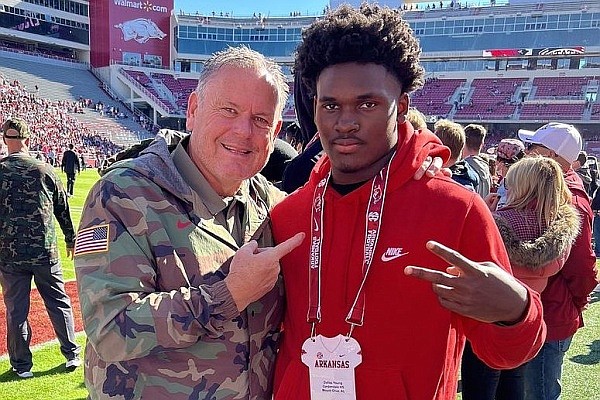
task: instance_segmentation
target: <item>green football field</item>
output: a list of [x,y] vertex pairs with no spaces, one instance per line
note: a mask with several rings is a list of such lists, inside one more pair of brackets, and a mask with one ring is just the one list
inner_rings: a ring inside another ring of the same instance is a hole
[[[88,394],[83,384],[83,368],[79,368],[73,372],[65,372],[64,367],[64,360],[55,341],[36,347],[34,351],[34,379],[20,380],[10,371],[10,365],[6,355],[0,357],[0,400],[66,400],[85,399]],[[600,293],[594,293],[591,304],[585,313],[586,326],[577,333],[565,360],[563,400],[600,400]],[[75,195],[69,201],[74,224],[77,229],[84,201],[91,187],[99,179],[96,170],[88,169],[79,175],[76,182]],[[61,234],[60,239],[65,280],[74,280],[73,262],[67,259],[64,250],[64,241]],[[82,345],[86,339],[82,332],[77,338]],[[66,183],[66,177],[61,173],[61,179]],[[35,336],[36,326],[32,328]]]

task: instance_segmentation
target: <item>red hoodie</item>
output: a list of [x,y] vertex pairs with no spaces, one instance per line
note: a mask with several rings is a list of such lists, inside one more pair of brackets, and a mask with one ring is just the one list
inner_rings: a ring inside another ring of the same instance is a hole
[[[435,240],[459,251],[470,259],[481,261],[491,260],[509,270],[508,256],[489,210],[479,196],[442,175],[429,179],[414,180],[413,175],[426,156],[440,143],[429,131],[416,133],[409,124],[400,125],[398,151],[391,165],[382,225],[365,288],[366,302],[364,325],[354,329],[354,335],[362,349],[362,363],[355,369],[357,399],[455,399],[458,368],[466,336],[472,342],[475,353],[493,368],[512,368],[532,358],[543,344],[545,333],[539,296],[533,291],[529,292],[530,304],[524,321],[514,326],[506,327],[478,322],[451,312],[441,307],[429,283],[405,276],[403,270],[408,265],[418,265],[445,271],[447,264],[426,249],[425,242]],[[371,188],[369,183],[344,196],[329,187],[325,194],[325,209],[323,218],[324,240],[322,247],[322,320],[317,326],[317,333],[330,337],[347,333],[349,327],[344,319],[356,295],[362,276],[365,213]],[[302,245],[281,260],[286,290],[287,307],[284,319],[284,335],[276,363],[275,380],[275,399],[310,400],[308,368],[301,362],[301,346],[310,334],[310,325],[306,322],[308,303],[309,240],[305,240]],[[275,239],[279,242],[302,230],[310,238],[311,226],[310,220],[312,199],[316,184],[330,173],[329,159],[325,156],[314,168],[308,183],[275,207],[272,214]],[[381,256],[390,248],[401,250],[404,255],[387,262]]]
[[597,272],[595,267],[596,259],[591,246],[592,238],[592,222],[593,214],[590,206],[590,202],[581,179],[574,170],[570,169],[565,175],[566,182],[572,194],[572,202],[579,212],[581,219],[581,230],[572,247],[569,255],[562,269],[555,275],[549,278],[548,283],[541,296],[544,309],[544,319],[548,327],[547,341],[563,340],[572,336],[583,324],[582,312],[589,302],[589,295],[596,285],[596,276]]

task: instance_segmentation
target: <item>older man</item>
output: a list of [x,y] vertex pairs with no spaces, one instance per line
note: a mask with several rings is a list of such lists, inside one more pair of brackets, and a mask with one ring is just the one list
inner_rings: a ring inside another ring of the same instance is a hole
[[195,91],[189,96],[186,127],[193,132],[170,151],[165,138],[160,136],[136,158],[113,164],[92,190],[85,205],[75,248],[75,263],[85,327],[88,338],[85,360],[85,382],[92,399],[186,399],[190,398],[265,399],[271,396],[272,370],[283,304],[283,290],[279,277],[279,259],[303,241],[302,233],[274,248],[267,217],[270,209],[283,195],[258,174],[265,164],[281,124],[281,112],[286,100],[288,88],[280,67],[248,48],[238,47],[216,53],[206,64]]

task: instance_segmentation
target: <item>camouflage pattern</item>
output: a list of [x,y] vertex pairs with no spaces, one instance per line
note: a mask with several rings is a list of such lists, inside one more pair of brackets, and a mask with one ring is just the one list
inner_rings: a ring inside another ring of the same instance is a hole
[[[155,140],[153,139],[145,139],[140,142],[122,150],[105,160],[105,164],[98,166],[98,172],[102,177],[111,165],[119,161],[127,159],[135,158]],[[159,130],[158,134],[164,138],[168,146],[170,153],[174,150],[179,142],[187,135],[186,133],[179,131],[164,128]]]
[[51,166],[24,153],[13,153],[0,161],[0,264],[6,265],[10,260],[10,265],[17,267],[24,266],[49,265],[58,262],[59,256],[54,215],[64,234],[67,247],[74,247],[74,230],[70,215],[66,192],[60,180]]
[[[109,223],[109,246],[108,251],[74,255],[84,324],[88,339],[85,356],[85,383],[93,399],[271,399],[272,373],[283,308],[283,288],[281,278],[272,291],[240,314],[223,280],[228,273],[229,261],[239,247],[229,232],[218,224],[176,169],[163,136],[159,137],[135,159],[121,161],[112,165],[91,191],[84,207],[80,230]],[[245,221],[245,236],[247,240],[259,229],[258,240],[260,246],[273,245],[269,224],[262,224],[273,204],[284,196],[261,176],[245,182],[242,190],[248,205]]]

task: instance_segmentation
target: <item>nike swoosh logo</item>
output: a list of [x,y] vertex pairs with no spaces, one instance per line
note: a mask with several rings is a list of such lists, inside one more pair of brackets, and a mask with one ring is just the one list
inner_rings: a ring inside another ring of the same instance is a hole
[[190,226],[192,222],[190,221],[184,222],[180,220],[178,220],[177,223],[177,228],[183,230],[181,229],[185,229]]
[[388,255],[384,253],[381,258],[382,261],[385,262],[391,261],[400,257],[408,254],[408,252],[403,253],[397,254],[396,254],[388,256]]

